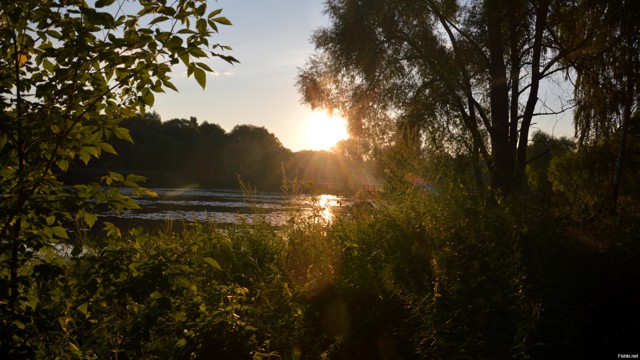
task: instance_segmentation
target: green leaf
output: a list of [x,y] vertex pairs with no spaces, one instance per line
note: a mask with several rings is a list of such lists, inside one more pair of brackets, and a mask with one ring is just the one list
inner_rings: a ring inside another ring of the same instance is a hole
[[127,141],[131,143],[134,143],[133,139],[131,138],[129,130],[123,127],[117,127],[113,129],[115,136],[119,139]]
[[141,196],[145,195],[153,197],[157,197],[158,195],[156,192],[146,188],[142,187],[139,187],[135,189],[133,193],[134,196]]
[[214,32],[218,33],[219,31],[219,30],[216,23],[212,20],[208,20],[208,23],[210,27],[211,27]]
[[236,59],[234,57],[220,54],[215,54],[213,55],[225,61],[230,64],[238,63],[240,62]]
[[218,262],[215,260],[209,257],[204,257],[206,258],[202,258],[203,261],[212,267],[218,270],[222,271],[222,269]]
[[150,106],[150,107],[153,106],[155,99],[155,98],[152,91],[151,91],[147,88],[145,88],[142,92],[141,98],[145,105]]
[[90,227],[88,228],[92,228],[97,220],[97,215],[92,213],[86,212],[84,212],[83,217],[84,222]]
[[201,33],[202,33],[206,32],[207,28],[207,20],[202,18],[200,19],[198,19],[196,23],[196,29]]
[[101,150],[111,154],[117,155],[117,153],[116,151],[111,144],[105,142],[101,142],[97,144],[100,146]]
[[222,11],[222,9],[215,9],[217,10],[213,10],[208,16],[208,18],[213,18],[214,16],[219,15]]
[[203,90],[206,86],[206,72],[200,68],[193,67],[193,73],[196,80]]
[[69,162],[65,159],[60,159],[56,161],[56,165],[64,172],[65,172],[68,170],[69,166]]
[[149,25],[152,25],[169,20],[169,17],[165,16],[161,16],[157,17],[150,22]]
[[204,70],[208,72],[213,72],[213,69],[212,69],[206,64],[202,62],[196,62],[196,65]]
[[45,31],[46,34],[51,37],[58,40],[62,39],[62,37],[63,37],[61,33],[55,30],[50,29]]
[[92,156],[96,158],[98,158],[100,154],[99,149],[98,147],[82,147],[78,153],[79,158],[87,165],[91,157]]
[[51,228],[55,236],[65,239],[69,239],[67,232],[64,228],[60,226],[56,226],[56,227]]
[[[173,269],[175,269],[177,273],[184,273],[188,274],[193,272],[193,270],[190,266],[182,264],[177,264],[173,265]],[[191,284],[188,279],[181,279],[185,282],[182,285],[188,288],[189,286],[190,288]]]
[[36,293],[30,292],[27,296],[27,301],[26,299],[25,305],[27,305],[32,309],[36,309],[37,306],[40,301],[38,296]]
[[103,232],[104,231],[105,231],[109,237],[121,238],[121,232],[113,223],[109,222],[104,222]]
[[131,183],[137,185],[137,183],[141,182],[145,182],[147,179],[146,177],[138,175],[132,174],[128,174],[125,179],[124,182],[126,186],[126,183]]
[[77,307],[77,308],[80,312],[86,316],[88,316],[88,303],[86,302]]
[[96,9],[97,8],[100,8],[112,5],[115,1],[116,0],[97,0],[95,4]]
[[90,156],[88,153],[83,153],[81,150],[78,154],[78,156],[85,165],[88,165],[88,161],[89,162],[91,157]]
[[53,215],[49,216],[48,216],[44,219],[46,220],[46,224],[49,226],[53,225],[56,219],[57,218]]
[[174,317],[176,321],[181,322],[186,321],[187,318],[185,312],[181,311],[180,311],[176,313]]
[[189,48],[189,54],[194,57],[199,58],[203,57],[207,57],[207,55],[201,48],[197,47],[193,47]]
[[181,61],[186,65],[184,66],[189,66],[190,62],[190,54],[187,52],[185,52],[181,54],[180,53],[179,57]]
[[232,23],[225,17],[217,17],[212,19],[213,21],[223,25],[232,25]]
[[53,72],[55,68],[55,65],[50,61],[46,58],[44,58],[42,64],[43,68],[48,71],[51,72]]
[[166,47],[170,49],[175,49],[181,47],[183,40],[180,36],[172,36],[166,44]]
[[206,10],[207,6],[206,2],[205,2],[196,9],[196,13],[198,17],[201,17],[205,15]]
[[110,178],[114,181],[120,182],[124,181],[124,176],[118,173],[113,172],[109,171],[108,176]]
[[195,31],[190,29],[185,28],[180,30],[176,33],[181,34],[185,34],[189,35],[196,34],[196,32]]

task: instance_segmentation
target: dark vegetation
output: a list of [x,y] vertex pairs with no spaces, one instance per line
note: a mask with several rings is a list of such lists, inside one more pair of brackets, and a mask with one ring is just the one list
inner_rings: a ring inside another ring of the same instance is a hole
[[160,230],[151,233],[105,234],[95,239],[85,239],[48,255],[29,274],[38,281],[37,295],[20,299],[21,316],[13,318],[3,334],[4,350],[18,357],[45,357],[57,354],[63,357],[132,358],[270,358],[319,358],[351,359],[474,358],[533,357],[599,358],[633,350],[637,347],[640,292],[637,263],[639,259],[637,209],[613,218],[596,214],[587,219],[573,209],[586,205],[578,191],[539,193],[505,199],[499,206],[484,205],[456,190],[440,189],[439,195],[407,181],[373,199],[378,208],[356,208],[330,225],[293,213],[288,226],[277,230],[262,222],[221,232],[214,224],[187,224],[181,233]]
[[203,188],[238,189],[238,177],[264,191],[280,191],[283,174],[294,177],[318,190],[348,192],[368,183],[374,170],[371,164],[356,163],[346,155],[323,151],[306,151],[292,152],[284,147],[276,137],[265,128],[248,125],[238,125],[228,133],[218,125],[208,123],[198,124],[197,119],[173,119],[162,123],[159,114],[150,113],[125,119],[120,124],[136,140],[132,143],[125,140],[114,141],[113,146],[117,154],[107,154],[85,166],[79,161],[64,175],[67,181],[73,183],[92,181],[110,171],[139,174],[148,177],[147,186],[166,187],[194,186]]
[[[285,185],[286,193],[294,194],[301,188],[294,175],[281,182],[282,164],[302,172],[312,153],[291,154],[265,129],[242,125],[227,134],[215,125],[178,120],[161,123],[154,115],[135,116],[154,102],[153,93],[173,88],[170,65],[181,63],[204,88],[209,67],[200,59],[210,57],[234,63],[225,46],[208,42],[229,21],[202,1],[179,1],[172,7],[144,1],[137,13],[119,16],[103,9],[118,2],[55,1],[4,1],[0,8],[0,55],[0,189],[0,358],[125,359],[394,359],[613,358],[639,352],[640,295],[639,116],[638,1],[607,1],[327,1],[331,25],[313,38],[322,52],[300,73],[306,102],[347,113],[353,136],[339,148],[351,161],[374,161],[385,189],[328,224],[317,216],[292,212],[288,224],[277,230],[263,221],[220,230],[215,223],[184,224],[180,233],[167,229],[123,231],[98,217],[106,208],[117,212],[138,206],[120,190],[131,187],[136,195],[155,195],[141,185],[145,177],[109,172],[77,185],[63,179],[76,164],[143,170],[153,182],[156,174],[178,182],[227,184],[229,173],[275,186],[262,171]],[[541,133],[528,134],[538,99],[536,92],[540,78],[567,70],[573,71],[576,139],[557,138]],[[107,157],[117,149],[128,157]]]

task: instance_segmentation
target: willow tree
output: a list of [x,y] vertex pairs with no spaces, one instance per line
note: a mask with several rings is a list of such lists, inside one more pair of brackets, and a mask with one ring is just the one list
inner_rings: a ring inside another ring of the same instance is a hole
[[434,146],[449,148],[460,144],[483,160],[491,173],[491,187],[498,192],[507,193],[518,190],[524,176],[528,136],[534,117],[545,111],[539,100],[542,81],[567,68],[559,61],[570,49],[558,51],[552,31],[563,20],[560,1],[546,0],[427,1],[405,0],[388,1],[376,0],[329,0],[325,8],[332,24],[313,35],[317,52],[300,72],[299,84],[304,100],[312,106],[341,110],[349,118],[351,129],[369,135],[384,121],[395,124],[395,129],[410,129],[409,133],[418,138],[431,140]]
[[[115,152],[109,141],[117,138],[132,141],[128,131],[118,125],[121,119],[154,104],[154,93],[176,88],[171,81],[172,65],[181,63],[203,88],[206,83],[206,74],[213,70],[202,60],[214,57],[230,62],[236,61],[222,52],[226,47],[210,42],[219,25],[230,25],[219,9],[210,10],[206,0],[177,0],[168,5],[163,1],[98,0],[92,3],[81,0],[7,0],[0,7],[0,93],[0,310],[2,315],[0,349],[5,356],[11,347],[20,346],[14,335],[26,326],[29,312],[35,309],[38,297],[37,279],[54,273],[66,263],[55,260],[56,243],[68,238],[67,229],[72,220],[92,227],[97,221],[96,212],[104,205],[116,210],[136,206],[131,200],[119,192],[120,186],[132,186],[141,191],[137,184],[141,177],[111,174],[104,177],[102,185],[109,187],[107,191],[97,183],[67,187],[59,177],[74,163],[86,163],[102,154]],[[106,229],[114,235],[118,230],[106,223]]]
[[565,11],[574,21],[565,23],[559,29],[557,36],[562,40],[557,43],[565,47],[580,47],[581,51],[575,52],[564,60],[575,69],[576,76],[574,99],[576,105],[575,122],[576,135],[581,146],[589,146],[617,139],[618,144],[614,169],[612,176],[611,201],[612,209],[616,209],[622,171],[622,166],[626,151],[628,135],[634,113],[640,112],[640,21],[640,3],[631,0],[609,1],[581,0]]

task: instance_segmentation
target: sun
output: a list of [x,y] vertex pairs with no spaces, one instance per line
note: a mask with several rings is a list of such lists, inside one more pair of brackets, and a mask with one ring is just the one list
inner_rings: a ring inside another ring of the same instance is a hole
[[349,137],[346,120],[336,115],[330,115],[323,111],[314,111],[310,118],[308,126],[308,132],[309,146],[311,150],[330,150],[336,143]]

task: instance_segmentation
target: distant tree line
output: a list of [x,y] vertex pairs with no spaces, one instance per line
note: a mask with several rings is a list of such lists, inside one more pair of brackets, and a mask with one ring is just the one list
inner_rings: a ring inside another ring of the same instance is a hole
[[259,190],[273,191],[280,190],[284,176],[319,190],[346,190],[358,185],[364,178],[353,161],[344,156],[325,151],[306,151],[294,152],[284,147],[277,137],[265,128],[251,125],[237,125],[228,133],[219,125],[206,122],[199,124],[195,116],[188,119],[174,119],[163,122],[157,113],[148,113],[127,118],[119,124],[130,132],[133,143],[123,140],[115,140],[113,144],[118,155],[107,154],[85,166],[79,161],[67,176],[67,180],[75,182],[95,179],[110,170],[147,176],[147,186],[196,186],[206,188],[238,188],[240,179]]

